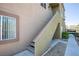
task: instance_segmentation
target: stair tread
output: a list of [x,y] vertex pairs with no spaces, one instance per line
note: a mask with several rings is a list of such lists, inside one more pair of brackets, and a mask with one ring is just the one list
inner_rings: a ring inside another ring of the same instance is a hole
[[34,39],[33,41],[35,44],[36,39]]
[[33,53],[34,53],[34,47],[30,46],[28,46],[27,49]]
[[34,42],[31,42],[30,45],[33,46],[35,45]]

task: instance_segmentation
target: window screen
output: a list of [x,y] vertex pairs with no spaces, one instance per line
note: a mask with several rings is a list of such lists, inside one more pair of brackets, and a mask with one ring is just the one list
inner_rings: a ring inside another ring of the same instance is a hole
[[0,15],[0,40],[9,40],[16,39],[16,18],[13,17]]

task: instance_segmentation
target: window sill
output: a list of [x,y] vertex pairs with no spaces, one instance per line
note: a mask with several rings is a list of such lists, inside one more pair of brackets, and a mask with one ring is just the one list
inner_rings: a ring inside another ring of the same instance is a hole
[[20,39],[14,39],[10,40],[0,40],[0,45],[5,44],[16,42],[20,41],[18,40]]

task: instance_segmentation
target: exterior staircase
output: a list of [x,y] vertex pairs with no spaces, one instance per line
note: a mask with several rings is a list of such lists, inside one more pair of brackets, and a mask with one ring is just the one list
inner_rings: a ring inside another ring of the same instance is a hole
[[53,37],[57,27],[60,22],[60,27],[62,24],[62,20],[63,20],[61,16],[59,11],[56,11],[56,12],[49,22],[48,23],[39,34],[35,39],[34,41],[35,43],[35,55],[38,56],[44,54],[42,53],[46,53],[45,52],[50,46],[50,42],[52,41],[52,37]]
[[27,46],[27,50],[28,50],[32,53],[34,54],[35,50],[35,44],[36,43],[32,42],[28,45],[30,46]]
[[35,45],[33,44],[36,44],[32,41],[27,47],[26,50],[25,50],[14,55],[15,56],[34,56],[35,50]]
[[57,27],[60,22],[60,26],[62,22],[61,17],[61,16],[57,10],[56,12],[52,18],[46,25],[43,29],[38,35],[39,36],[35,36],[37,37],[27,46],[27,50],[31,52],[33,55],[37,55],[38,56],[44,54],[42,53],[46,53],[45,52],[50,46],[50,42],[52,41],[52,37],[53,37]]

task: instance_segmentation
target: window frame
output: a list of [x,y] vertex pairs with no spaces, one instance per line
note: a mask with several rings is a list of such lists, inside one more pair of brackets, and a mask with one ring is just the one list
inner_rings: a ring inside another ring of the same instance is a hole
[[8,40],[10,39],[6,40],[0,40],[0,44],[11,43],[11,42],[15,42],[19,40],[19,16],[8,12],[2,11],[0,11],[0,15],[12,17],[16,18],[16,39],[12,39]]

